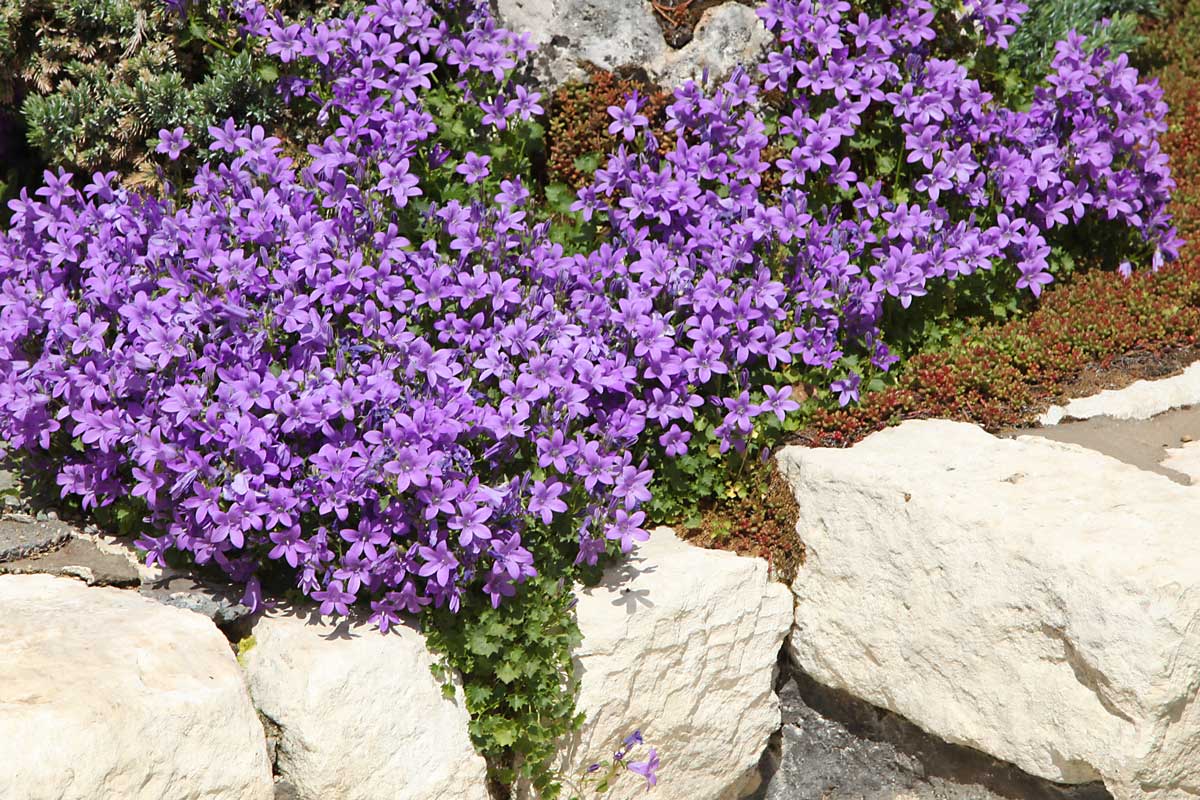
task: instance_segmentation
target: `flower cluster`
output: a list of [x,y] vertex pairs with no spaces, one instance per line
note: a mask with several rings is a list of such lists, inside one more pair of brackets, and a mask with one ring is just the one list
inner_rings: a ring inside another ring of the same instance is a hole
[[[497,196],[427,207],[402,231],[397,215],[448,174],[486,175],[488,158],[467,152],[457,164],[436,146],[434,121],[419,100],[435,79],[487,97],[497,121],[536,114],[537,95],[519,87],[503,100],[505,73],[530,51],[526,39],[497,28],[484,13],[468,12],[458,29],[424,2],[401,0],[369,6],[361,17],[283,28],[257,5],[247,7],[248,24],[283,59],[305,59],[318,65],[329,132],[299,168],[262,126],[211,128],[212,150],[232,155],[227,162],[201,168],[181,204],[129,194],[102,173],[78,189],[69,174],[47,174],[44,186],[12,203],[13,217],[0,249],[0,432],[13,448],[45,449],[60,441],[75,442],[58,466],[58,485],[88,508],[134,497],[161,534],[141,539],[153,560],[177,548],[247,584],[247,602],[259,603],[261,565],[286,564],[325,613],[341,613],[369,592],[380,628],[431,603],[457,607],[464,587],[476,584],[496,602],[537,571],[523,537],[529,515],[547,525],[562,515],[571,492],[595,495],[582,536],[585,557],[594,559],[606,541],[645,538],[637,510],[651,477],[621,448],[634,433],[622,406],[623,354],[605,335],[614,309],[560,303],[559,294],[592,296],[570,260],[522,210],[530,193],[515,179]],[[173,158],[190,145],[181,131],[163,131],[162,146]]]
[[[351,602],[368,598],[381,629],[431,604],[457,610],[468,588],[498,604],[537,572],[535,553],[567,554],[581,564],[644,540],[652,454],[684,455],[697,431],[712,432],[722,449],[745,447],[760,416],[782,417],[799,406],[777,371],[796,362],[826,374],[855,350],[884,370],[892,361],[879,327],[888,297],[905,307],[933,282],[1016,261],[1020,284],[1037,293],[1048,280],[1053,233],[1092,216],[1137,231],[1157,259],[1172,256],[1176,244],[1164,210],[1171,180],[1155,143],[1164,111],[1158,92],[1123,62],[1087,54],[1078,38],[1062,43],[1053,74],[1028,111],[1001,108],[957,61],[932,55],[942,27],[1000,47],[1020,16],[1016,2],[967,2],[965,16],[939,21],[927,1],[908,2],[879,17],[850,16],[848,3],[770,0],[760,12],[780,41],[755,78],[741,70],[708,95],[692,82],[678,89],[668,114],[676,145],[661,159],[636,95],[609,110],[618,149],[579,196],[577,212],[605,222],[606,240],[579,253],[566,251],[533,207],[530,188],[486,152],[450,151],[426,102],[438,90],[482,110],[480,137],[506,132],[540,113],[539,96],[510,77],[531,46],[468,3],[438,11],[426,0],[381,0],[350,19],[285,26],[251,3],[246,24],[284,64],[303,67],[282,81],[289,96],[317,98],[326,135],[297,163],[263,127],[214,126],[211,148],[227,158],[202,167],[180,201],[152,199],[115,188],[113,175],[96,175],[80,190],[68,174],[47,174],[44,186],[12,203],[12,226],[0,240],[0,437],[15,449],[55,452],[60,489],[93,507],[135,499],[158,534],[142,537],[152,559],[176,549],[225,569],[257,604],[263,565],[285,566],[325,613],[346,613]],[[876,179],[853,159],[864,137],[892,132],[898,145],[891,174]],[[162,151],[174,160],[191,145],[184,130],[161,133]],[[860,376],[853,372],[833,384],[844,403],[858,397]],[[785,112],[769,118],[762,90],[785,97]],[[784,188],[774,195],[762,187],[773,170]]]
[[[668,115],[678,143],[664,158],[632,101],[610,109],[612,129],[628,140],[642,127],[642,151],[618,148],[573,208],[612,227],[611,248],[627,257],[616,269],[628,271],[695,345],[680,386],[709,385],[710,375],[728,375],[722,432],[727,440],[748,434],[754,415],[780,411],[771,388],[758,396],[753,368],[798,359],[809,366],[829,370],[850,350],[865,351],[878,369],[894,360],[883,343],[882,312],[890,297],[905,309],[935,281],[950,280],[1004,264],[1016,264],[1016,286],[1038,294],[1051,278],[1051,255],[1058,233],[1093,224],[1129,230],[1155,266],[1176,256],[1178,243],[1165,208],[1174,184],[1156,139],[1165,129],[1166,108],[1157,85],[1142,83],[1123,55],[1108,62],[1103,51],[1089,54],[1077,35],[1059,44],[1052,72],[1027,110],[1004,108],[958,61],[938,55],[947,28],[1002,47],[1025,7],[1015,2],[967,2],[960,18],[940,21],[926,0],[891,5],[882,16],[852,15],[847,2],[769,1],[759,11],[780,44],[759,68],[760,80],[740,72],[708,95],[693,83],[677,88]],[[853,372],[831,385],[842,406],[858,398],[860,376]],[[777,175],[781,191],[764,191],[768,173]]]

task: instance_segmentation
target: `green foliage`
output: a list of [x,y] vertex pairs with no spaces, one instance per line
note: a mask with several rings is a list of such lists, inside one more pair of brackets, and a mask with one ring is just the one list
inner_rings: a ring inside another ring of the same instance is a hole
[[[193,140],[231,115],[244,124],[280,125],[289,115],[275,89],[276,74],[257,43],[252,46],[241,34],[231,0],[202,0],[187,6],[184,17],[171,11],[161,0],[0,0],[0,117],[21,117],[31,152],[8,161],[0,178],[13,191],[43,164],[58,165],[77,171],[116,170],[131,184],[147,184],[155,181],[155,167],[166,160],[153,154],[154,139],[159,129],[183,126]],[[281,0],[267,5],[287,16],[327,17],[341,6],[338,2],[311,6],[307,0]],[[0,141],[0,152],[20,149],[16,143]],[[196,158],[194,149],[184,160]]]
[[1134,53],[1147,42],[1139,29],[1144,19],[1156,19],[1162,16],[1159,0],[1025,0],[1030,9],[1017,31],[1010,39],[1008,62],[1028,81],[1037,82],[1046,76],[1055,52],[1054,45],[1073,30],[1088,37],[1090,48],[1106,47],[1112,53]]
[[[239,35],[223,0],[194,4],[183,19],[170,14],[159,0],[0,0],[0,113],[21,109],[30,143],[46,158],[80,170],[115,169],[135,181],[151,178],[163,160],[152,155],[149,141],[160,128],[184,127],[193,139],[231,113],[244,122],[276,127],[288,119],[273,90],[277,74]],[[557,743],[583,722],[575,706],[576,683],[571,654],[581,638],[572,610],[574,583],[596,579],[599,571],[575,566],[575,535],[563,524],[562,530],[530,537],[540,575],[495,609],[476,593],[465,594],[459,613],[429,608],[423,618],[429,646],[440,655],[439,677],[460,674],[473,742],[501,784],[527,780],[543,798],[559,796],[562,780],[552,772]],[[482,111],[448,80],[437,83],[424,98],[445,143],[452,152],[474,151],[492,157],[490,177],[472,187],[454,176],[455,161],[433,168],[427,195],[414,200],[396,220],[407,230],[418,230],[429,203],[495,196],[503,179],[534,176],[543,163],[550,178],[536,198],[533,212],[559,221],[579,219],[570,211],[575,191],[601,164],[601,154],[615,143],[606,133],[607,108],[635,86],[614,76],[597,77],[589,87],[570,86],[555,97],[549,135],[538,122],[516,123],[502,133],[482,123]],[[791,385],[803,409],[780,422],[774,415],[759,416],[746,453],[723,452],[710,424],[698,415],[695,438],[685,456],[654,455],[655,483],[647,515],[727,540],[751,524],[763,529],[769,555],[795,524],[760,457],[788,439],[821,408],[836,404],[827,391],[813,388],[818,372],[793,365],[780,371],[772,386]],[[978,53],[990,90],[1005,98],[1028,97],[1053,55],[1053,42],[1072,28],[1097,33],[1096,43],[1122,50],[1137,46],[1136,15],[1155,13],[1155,0],[1033,0],[1030,20],[1007,53]],[[973,324],[1015,317],[1032,305],[1016,291],[1012,264],[938,286],[905,313],[889,306],[886,332],[899,353],[951,349]],[[881,181],[893,201],[906,202],[913,178],[905,163],[902,133],[895,119],[881,118],[867,135],[849,142],[866,182]],[[1119,235],[1112,227],[1084,232],[1082,239],[1053,242],[1055,276],[1068,277],[1085,251],[1126,252],[1130,243],[1096,246],[1101,237]],[[129,498],[94,513],[100,523],[121,533],[136,534],[146,511],[140,500]],[[598,233],[593,224],[556,224],[553,235],[567,248],[589,249]],[[864,390],[883,390],[885,378],[866,361],[848,357],[840,363],[862,375]],[[851,195],[834,187],[813,186],[811,205],[848,203]],[[284,14],[302,14],[302,0],[282,0]],[[666,96],[650,96],[651,117],[660,117]],[[778,147],[785,153],[798,143],[780,136]],[[251,638],[238,643],[239,659],[254,644]],[[1096,27],[1104,15],[1115,21],[1102,31]],[[706,522],[698,512],[720,506]],[[338,7],[332,3],[319,9],[322,17]],[[746,385],[763,385],[763,380],[739,378]],[[763,176],[767,191],[776,176]]]
[[[581,726],[583,718],[575,709],[576,688],[571,653],[582,639],[572,612],[573,598],[569,581],[551,579],[544,574],[523,585],[519,593],[494,609],[474,593],[466,597],[462,611],[456,615],[443,608],[426,612],[427,643],[444,658],[435,674],[447,680],[450,668],[461,674],[466,705],[472,717],[469,732],[478,751],[489,761],[493,778],[506,785],[526,778],[544,799],[559,796],[561,781],[551,768],[559,739]],[[446,692],[453,694],[453,686],[447,681]]]
[[947,418],[973,422],[991,430],[1028,423],[1037,411],[1061,399],[1065,389],[1089,367],[1105,367],[1128,356],[1127,369],[1169,361],[1176,352],[1188,363],[1200,338],[1200,261],[1186,259],[1153,272],[1135,273],[1128,280],[1113,272],[1094,270],[1077,277],[1073,283],[1048,290],[1036,311],[1005,323],[966,331],[960,339],[942,349],[923,352],[908,359],[886,387],[872,387],[859,404],[835,411],[816,409],[809,415],[798,440],[817,446],[847,446],[874,431],[907,418]]
[[[573,614],[575,583],[596,581],[601,568],[574,565],[578,539],[569,520],[557,519],[553,528],[525,536],[540,573],[497,607],[492,607],[481,594],[466,593],[456,614],[447,608],[426,610],[423,620],[428,646],[442,659],[435,671],[449,694],[455,692],[450,677],[460,675],[466,706],[471,715],[469,731],[476,750],[488,760],[492,779],[504,785],[527,781],[542,798],[555,798],[561,791],[561,779],[552,768],[558,743],[584,722],[575,705],[576,685],[571,654],[582,639]],[[467,102],[453,80],[434,74],[434,86],[423,98],[440,131],[438,143],[456,153],[473,152],[491,157],[488,178],[469,186],[454,172],[460,161],[450,160],[435,168],[425,185],[426,194],[410,202],[400,222],[416,230],[430,204],[455,200],[464,203],[495,197],[504,181],[519,179],[533,193],[528,213],[539,218],[574,219],[569,209],[575,193],[560,186],[543,187],[530,177],[544,157],[545,130],[538,121],[512,119],[503,132],[483,122],[483,112],[476,103]],[[589,225],[559,225],[564,245],[594,242],[595,228]],[[435,155],[431,148],[415,156],[427,160]]]
[[[712,423],[702,415],[696,416],[693,438],[686,454],[674,458],[659,449],[653,453],[650,465],[656,473],[651,486],[652,499],[643,506],[649,518],[657,522],[697,528],[703,523],[703,509],[725,504],[744,502],[760,496],[765,476],[760,467],[771,452],[798,430],[809,413],[829,401],[829,393],[812,385],[817,376],[813,370],[793,366],[779,370],[779,384],[793,386],[793,398],[801,403],[801,409],[786,416],[782,423],[775,415],[763,415],[754,419],[748,446],[744,452],[723,451]],[[872,373],[870,363],[859,365],[865,374]],[[757,403],[765,398],[756,392],[753,398]],[[847,360],[847,364],[858,364],[856,360]]]

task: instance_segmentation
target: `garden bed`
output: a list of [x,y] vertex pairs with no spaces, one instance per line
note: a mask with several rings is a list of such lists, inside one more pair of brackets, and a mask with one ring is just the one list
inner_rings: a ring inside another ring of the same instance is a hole
[[[558,794],[560,743],[580,733],[575,694],[584,608],[574,588],[621,575],[657,520],[679,522],[688,537],[768,556],[777,576],[791,582],[806,554],[796,537],[797,509],[769,458],[791,442],[845,446],[894,423],[926,415],[975,422],[991,430],[1023,424],[1073,391],[1181,364],[1200,348],[1200,261],[1184,256],[1167,209],[1174,183],[1158,144],[1184,149],[1184,136],[1168,128],[1160,89],[1116,52],[1137,47],[1129,14],[1075,20],[1089,39],[1057,30],[1053,4],[966,1],[958,12],[913,1],[859,16],[838,5],[775,0],[754,13],[741,4],[659,3],[656,8],[705,13],[693,43],[671,52],[647,4],[499,2],[496,13],[518,19],[551,7],[546,60],[483,4],[435,1],[324,8],[246,1],[228,12],[170,1],[136,24],[154,50],[138,51],[118,13],[93,43],[72,42],[73,10],[53,4],[39,26],[97,55],[66,70],[105,90],[99,102],[83,102],[71,81],[38,85],[18,69],[31,138],[54,168],[19,192],[0,242],[0,439],[31,490],[134,540],[151,566],[200,568],[241,588],[224,606],[163,585],[160,593],[213,618],[282,602],[346,620],[363,614],[382,632],[419,625],[449,695],[461,696],[477,769],[493,782]],[[730,637],[684,636],[685,660],[720,684],[720,664],[747,652],[760,591],[741,608],[699,602],[695,594],[642,613],[666,635],[728,612]],[[582,70],[566,47],[604,59],[656,52],[651,78],[702,78],[667,90],[594,72],[591,86],[538,91]],[[723,553],[696,553],[665,537],[642,552],[669,554],[660,576],[702,556],[730,571],[760,570]],[[132,96],[147,105],[105,140],[87,120]],[[753,735],[765,734],[774,696],[758,686],[771,658],[755,655]],[[655,696],[646,713],[687,720],[687,705]],[[742,741],[733,766],[711,768],[739,778],[758,743]],[[581,43],[589,24],[629,33]],[[680,721],[666,739],[681,754],[690,738]],[[2,56],[40,64],[40,45]],[[658,761],[653,750],[638,772],[652,784]],[[185,74],[149,68],[178,61]]]

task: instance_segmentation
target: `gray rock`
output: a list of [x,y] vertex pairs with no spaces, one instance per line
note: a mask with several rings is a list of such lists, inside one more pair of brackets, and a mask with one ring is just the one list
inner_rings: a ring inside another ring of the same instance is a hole
[[792,618],[792,597],[783,585],[771,579],[767,561],[696,547],[678,538],[670,528],[656,528],[629,559],[605,571],[598,585],[578,591],[575,612],[583,642],[573,652],[579,678],[577,710],[586,716],[585,724],[559,751],[563,775],[579,775],[635,729],[645,728],[647,739],[663,753],[664,773],[653,800],[726,800],[754,787],[760,755],[781,720],[774,688],[779,646]]
[[1039,438],[999,439],[974,426],[945,420],[912,420],[871,435],[850,449],[783,447],[776,459],[801,508],[797,531],[805,546],[806,562],[793,584],[797,619],[786,648],[792,660],[815,679],[894,712],[946,741],[974,748],[1053,782],[1086,783],[1101,780],[1118,800],[1173,800],[1200,795],[1200,703],[1196,703],[1200,660],[1200,547],[1196,546],[1200,491],[1085,448]]
[[89,585],[127,587],[140,585],[139,572],[124,558],[103,552],[92,542],[70,537],[68,528],[68,538],[62,546],[50,552],[19,559],[0,564],[0,574],[43,574],[78,578]]
[[667,49],[646,68],[651,79],[664,87],[673,87],[692,80],[702,83],[707,75],[708,84],[727,78],[738,66],[753,68],[774,39],[758,17],[754,9],[732,1],[706,10],[695,28],[694,37],[687,45],[678,50]]
[[71,536],[71,527],[57,521],[39,521],[32,518],[13,514],[0,519],[0,563],[26,559],[37,554],[47,552],[63,545]]
[[498,0],[498,16],[503,25],[514,32],[529,32],[538,48],[534,65],[534,80],[550,88],[586,77],[585,63],[610,71],[625,66],[643,66],[659,58],[667,48],[650,3],[645,0]]
[[219,626],[225,626],[249,616],[252,610],[240,603],[240,598],[235,589],[204,583],[185,575],[173,575],[153,583],[142,585],[141,594],[165,604],[202,614]]
[[413,628],[398,625],[382,636],[357,618],[324,622],[308,607],[301,610],[281,609],[256,617],[251,633],[255,643],[242,647],[240,661],[249,691],[260,714],[276,723],[269,732],[276,736],[276,778],[291,783],[300,800],[400,798],[443,798],[447,800],[488,800],[486,781],[487,765],[473,747],[468,732],[469,717],[460,689],[452,700],[430,670],[436,658],[426,647],[424,637]]
[[760,765],[765,781],[755,800],[1111,800],[1111,796],[1101,783],[1066,786],[1035,777],[977,751],[938,740],[897,715],[862,702],[841,691],[821,686],[808,676],[785,665],[784,684],[779,691],[784,725]]
[[731,1],[707,9],[696,27],[693,39],[678,50],[668,44],[649,0],[497,0],[498,19],[513,32],[529,32],[538,49],[533,59],[532,78],[536,83],[551,89],[571,81],[586,79],[588,65],[604,70],[634,69],[644,72],[652,82],[669,88],[682,81],[707,73],[712,80],[724,78],[736,65],[754,63],[771,38],[751,8]]

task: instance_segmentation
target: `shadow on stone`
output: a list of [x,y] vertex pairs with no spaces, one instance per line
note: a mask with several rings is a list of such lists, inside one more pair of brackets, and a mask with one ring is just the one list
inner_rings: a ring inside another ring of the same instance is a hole
[[251,609],[242,604],[240,589],[232,586],[200,581],[188,574],[171,574],[159,580],[143,584],[140,590],[142,594],[165,604],[196,612],[208,617],[220,628],[224,629],[251,614]]
[[1063,785],[1041,779],[971,748],[950,744],[929,735],[904,718],[857,699],[843,691],[823,686],[782,658],[777,689],[781,700],[783,725],[760,762],[763,785],[752,797],[756,800],[985,800],[1113,800],[1101,783]]

